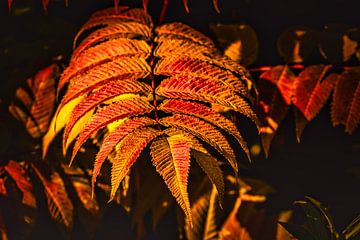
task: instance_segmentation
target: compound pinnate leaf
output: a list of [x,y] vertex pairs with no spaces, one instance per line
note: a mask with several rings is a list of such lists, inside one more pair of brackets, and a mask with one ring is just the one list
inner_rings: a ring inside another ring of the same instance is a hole
[[[250,93],[254,86],[251,78],[244,67],[227,57],[221,55],[210,38],[182,23],[170,23],[153,29],[153,24],[149,16],[142,10],[121,8],[112,10],[104,10],[94,14],[77,35],[82,36],[85,30],[91,30],[76,47],[69,66],[60,79],[58,90],[68,83],[68,87],[52,122],[53,130],[47,134],[44,143],[46,149],[58,131],[65,126],[63,143],[65,151],[78,134],[77,139],[72,149],[72,161],[83,144],[92,136],[96,137],[100,150],[96,157],[92,180],[93,185],[106,158],[113,164],[112,173],[112,184],[110,198],[113,199],[117,189],[142,151],[148,144],[153,145],[159,135],[168,136],[168,149],[172,158],[183,164],[174,166],[180,173],[181,186],[180,197],[175,197],[189,217],[190,205],[186,195],[187,181],[184,176],[190,165],[191,149],[205,155],[197,158],[198,163],[216,186],[221,199],[224,191],[222,175],[216,159],[212,157],[202,145],[201,141],[210,145],[228,160],[233,168],[237,171],[237,165],[234,152],[228,138],[221,131],[226,132],[233,136],[248,156],[246,143],[234,124],[230,120],[208,107],[214,103],[227,107],[246,116],[259,125],[259,121],[252,105],[253,97]],[[166,183],[174,180],[163,175]],[[151,155],[155,159],[157,153],[152,151]],[[195,47],[196,51],[188,51]],[[101,130],[107,126],[107,131]]]

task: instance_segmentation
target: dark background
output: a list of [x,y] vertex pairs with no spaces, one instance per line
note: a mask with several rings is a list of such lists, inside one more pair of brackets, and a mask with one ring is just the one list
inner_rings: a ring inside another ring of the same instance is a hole
[[[275,139],[268,160],[258,156],[248,169],[244,169],[240,174],[259,178],[273,186],[278,191],[271,196],[267,205],[270,212],[292,207],[292,202],[306,195],[314,197],[328,206],[338,229],[343,229],[360,211],[360,132],[359,128],[352,136],[345,134],[342,127],[333,128],[330,121],[329,103],[305,129],[301,143],[296,142],[293,113],[291,110],[283,122]],[[0,5],[0,90],[1,108],[5,108],[14,94],[16,88],[24,83],[24,79],[32,75],[38,70],[54,61],[60,61],[66,64],[71,54],[72,39],[79,28],[94,11],[106,7],[112,6],[112,0],[70,0],[67,9],[61,0],[50,1],[48,14],[44,13],[40,0],[14,0],[12,12],[7,11],[7,0],[1,0]],[[213,8],[211,0],[189,0],[190,15],[186,13],[180,0],[170,0],[165,22],[174,21],[182,21],[211,36],[209,23],[246,23],[253,27],[258,35],[260,46],[260,53],[257,61],[250,68],[268,65],[284,64],[276,49],[276,40],[281,33],[289,27],[297,25],[309,26],[320,30],[325,25],[331,23],[341,23],[358,26],[360,22],[360,0],[306,0],[302,1],[280,0],[219,0],[221,14],[217,14]],[[99,239],[128,239],[130,226],[121,210],[109,204],[104,221],[98,232]],[[168,213],[159,226],[159,232],[151,237],[158,239],[176,239],[176,222],[173,213]],[[258,144],[259,139],[254,128],[242,130],[249,140],[249,145]],[[151,0],[149,10],[153,15],[158,17],[160,0]],[[324,63],[315,53],[305,64]],[[140,7],[141,0],[124,1],[120,4]],[[52,230],[45,227],[38,231],[50,236]]]

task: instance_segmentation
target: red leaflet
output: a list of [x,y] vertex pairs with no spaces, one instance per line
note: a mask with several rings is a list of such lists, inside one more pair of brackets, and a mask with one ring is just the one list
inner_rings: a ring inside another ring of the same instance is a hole
[[150,73],[150,69],[145,60],[140,58],[124,57],[115,61],[99,65],[86,72],[86,73],[78,77],[73,78],[71,81],[71,86],[65,95],[60,105],[61,107],[73,99],[79,96],[84,93],[91,91],[109,82],[117,80],[135,80],[139,78],[144,78]]
[[181,129],[194,135],[198,137],[212,146],[225,156],[235,171],[237,171],[237,164],[235,155],[233,151],[226,138],[222,134],[221,132],[217,130],[214,126],[198,118],[190,116],[178,114],[174,114],[173,116],[165,117],[159,120],[160,123],[166,126],[170,126]]
[[71,65],[63,72],[61,81],[62,83],[67,82],[72,78],[84,73],[90,69],[98,65],[103,64],[122,57],[131,57],[136,56],[140,58],[147,58],[150,53],[150,48],[144,40],[124,39],[117,39],[113,40],[107,41],[99,45],[90,48],[84,51],[80,54],[76,56],[74,54],[71,60]]
[[195,100],[213,103],[217,103],[230,108],[245,115],[246,116],[256,123],[258,123],[257,117],[245,99],[234,92],[225,85],[220,82],[214,81],[209,80],[198,77],[180,76],[176,76],[163,80],[156,90],[156,94],[167,97],[172,98],[180,98],[188,100]]
[[260,131],[261,132],[262,144],[264,149],[265,155],[268,155],[271,143],[279,124],[286,115],[289,107],[291,103],[291,99],[293,95],[293,87],[295,82],[296,76],[292,72],[287,66],[276,66],[267,71],[263,73],[260,77],[263,81],[258,81],[258,88],[261,98],[260,102],[260,106],[264,113],[266,122],[266,126],[262,127]]
[[249,95],[247,88],[243,82],[239,80],[239,78],[229,72],[224,71],[222,68],[213,65],[199,59],[195,59],[183,57],[176,57],[172,58],[164,58],[159,61],[154,70],[154,73],[159,75],[174,76],[174,75],[185,76],[197,77],[223,83],[229,88],[236,92],[242,94],[244,97]]
[[175,35],[178,39],[179,37],[184,38],[197,43],[204,45],[208,47],[213,47],[215,46],[214,42],[203,34],[188,26],[182,23],[178,22],[175,23],[171,23],[165,24],[156,28],[155,30],[158,35],[173,35],[175,38]]
[[277,89],[279,90],[283,98],[287,105],[291,105],[291,99],[293,95],[293,91],[295,80],[295,76],[287,66],[278,66],[271,68],[270,71],[267,71],[262,74],[261,74],[260,78],[271,82],[276,85]]
[[73,54],[73,58],[75,58],[81,53],[85,50],[102,42],[108,40],[128,37],[140,36],[144,39],[149,39],[151,34],[151,29],[147,26],[139,23],[133,22],[118,22],[115,24],[109,24],[109,26],[104,27],[92,33],[85,39],[81,43],[76,49]]
[[127,174],[130,168],[138,158],[140,154],[147,145],[151,141],[162,133],[161,131],[157,130],[148,127],[146,128],[142,128],[126,136],[120,144],[118,153],[113,161],[113,165],[111,171],[111,183],[112,187],[110,197],[110,201],[113,199],[118,188],[120,183]]
[[4,168],[15,182],[15,183],[22,193],[23,194],[22,199],[22,203],[31,207],[35,208],[36,206],[36,201],[35,196],[34,196],[32,191],[33,191],[32,185],[27,178],[25,169],[15,161],[11,160]]
[[176,135],[168,138],[161,138],[154,141],[151,145],[151,150],[152,162],[155,167],[157,172],[161,175],[172,194],[176,199],[179,204],[191,222],[190,202],[189,201],[187,190],[188,173],[190,165],[190,143],[180,135]]
[[93,92],[83,100],[75,107],[73,111],[69,122],[65,128],[63,140],[63,145],[65,148],[65,144],[72,129],[78,120],[88,112],[103,102],[116,96],[127,93],[150,93],[152,89],[148,85],[143,83],[131,81],[114,81],[96,91]]
[[94,188],[94,184],[98,175],[100,172],[101,167],[105,160],[108,156],[113,150],[116,145],[126,136],[137,129],[142,127],[156,124],[156,121],[145,117],[140,118],[136,118],[127,120],[113,131],[108,134],[104,139],[105,144],[101,145],[99,152],[97,154],[96,159],[94,164],[94,168],[92,178],[92,189]]
[[209,122],[227,131],[234,136],[245,152],[248,158],[250,159],[249,152],[248,148],[246,143],[242,137],[235,124],[220,114],[214,111],[210,108],[196,102],[192,102],[181,100],[165,100],[159,107],[158,109],[166,112],[186,114],[201,118],[204,120]]
[[350,134],[356,129],[359,123],[360,119],[360,67],[348,67],[339,77],[336,84],[333,96],[333,100],[331,112],[331,118],[334,126],[341,124],[345,125],[345,131]]
[[72,155],[71,162],[80,148],[87,140],[92,134],[109,124],[117,120],[132,116],[141,115],[146,113],[150,113],[154,108],[145,100],[141,98],[136,98],[131,100],[124,100],[105,107],[96,113],[86,125],[79,135],[75,144]]
[[326,77],[326,74],[330,68],[330,66],[320,65],[310,66],[303,70],[296,79],[295,82],[294,101],[293,99],[294,104],[302,113],[308,121],[312,120],[324,105],[329,97],[332,90],[335,84],[337,78],[337,74],[332,74]]

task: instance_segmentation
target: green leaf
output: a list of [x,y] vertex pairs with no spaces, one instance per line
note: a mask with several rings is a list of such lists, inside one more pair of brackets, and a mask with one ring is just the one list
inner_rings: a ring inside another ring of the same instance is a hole
[[350,239],[357,236],[360,232],[360,215],[359,215],[350,223],[342,233],[345,237],[345,239]]

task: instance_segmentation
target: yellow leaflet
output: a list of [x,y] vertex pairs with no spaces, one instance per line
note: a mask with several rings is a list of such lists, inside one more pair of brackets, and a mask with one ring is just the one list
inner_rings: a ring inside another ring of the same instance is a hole
[[127,120],[129,119],[127,118],[123,118],[125,119],[121,119],[113,122],[107,125],[107,130],[110,132],[114,131],[117,127],[121,125]]
[[224,55],[228,57],[234,61],[239,62],[241,61],[243,56],[242,55],[242,49],[243,47],[241,42],[240,40],[232,43],[225,49],[224,54]]
[[[126,94],[122,94],[114,97],[102,103],[106,104],[110,104],[115,102],[119,102],[120,101],[130,99],[137,98],[141,95],[138,94],[130,93],[124,93]],[[152,94],[148,94],[150,95],[146,96],[147,100],[152,100]]]
[[69,146],[75,139],[82,130],[86,124],[89,121],[93,114],[94,110],[95,109],[92,109],[79,119],[72,128],[66,141],[65,147],[63,149],[63,154],[65,157],[68,148]]
[[[121,119],[111,123],[107,125],[107,130],[108,128],[109,133],[115,130],[118,126],[122,125],[125,121],[129,119],[130,118],[123,118],[125,119]],[[115,151],[117,155],[118,151],[120,151],[120,146],[122,145],[118,144],[115,146]]]
[[70,119],[71,114],[76,105],[86,96],[82,95],[72,100],[66,104],[60,109],[57,110],[52,120],[49,128],[48,131],[43,138],[43,143],[42,154],[43,158],[44,158],[47,152],[49,146],[55,137],[69,121]]

